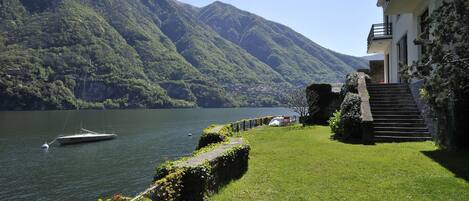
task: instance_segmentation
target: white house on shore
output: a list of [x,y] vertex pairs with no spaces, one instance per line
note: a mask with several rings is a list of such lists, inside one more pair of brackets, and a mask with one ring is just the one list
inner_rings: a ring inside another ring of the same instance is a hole
[[368,54],[379,53],[384,54],[384,83],[398,83],[402,82],[400,75],[400,63],[409,65],[421,58],[425,50],[419,45],[414,45],[414,40],[420,37],[432,37],[427,34],[422,35],[429,25],[429,16],[433,11],[442,5],[443,0],[378,0],[377,5],[383,9],[383,23],[373,24],[368,39]]

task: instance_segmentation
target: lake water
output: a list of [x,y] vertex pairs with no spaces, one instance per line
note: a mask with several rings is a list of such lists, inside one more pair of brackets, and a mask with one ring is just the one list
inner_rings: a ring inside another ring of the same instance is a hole
[[[117,193],[132,196],[144,190],[151,182],[154,168],[162,162],[190,154],[196,147],[201,130],[212,123],[226,123],[242,119],[270,115],[293,115],[287,108],[233,108],[231,109],[179,109],[155,110],[78,111],[17,112],[0,112],[0,200],[96,200],[100,197],[108,197]],[[114,132],[118,134],[118,138],[108,141],[66,146],[52,145],[48,151],[43,150],[39,147],[46,141],[50,141],[59,135],[77,133],[81,127],[100,132]],[[187,133],[194,133],[190,138]]]

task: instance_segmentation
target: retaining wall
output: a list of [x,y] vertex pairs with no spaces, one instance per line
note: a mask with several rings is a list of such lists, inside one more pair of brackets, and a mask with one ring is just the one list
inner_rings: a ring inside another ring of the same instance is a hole
[[212,125],[204,129],[203,133],[199,141],[199,145],[196,151],[189,157],[183,158],[176,161],[167,162],[156,168],[153,184],[147,189],[134,198],[122,199],[135,201],[150,200],[167,200],[171,201],[188,200],[201,201],[216,192],[222,187],[231,181],[239,178],[248,170],[248,162],[250,147],[242,138],[233,138],[233,133],[245,131],[260,126],[268,124],[273,117],[261,117],[263,118],[247,119],[223,125]]

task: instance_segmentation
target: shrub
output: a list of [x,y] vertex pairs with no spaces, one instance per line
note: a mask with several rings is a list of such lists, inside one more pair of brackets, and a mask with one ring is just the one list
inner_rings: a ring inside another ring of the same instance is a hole
[[197,149],[198,149],[202,148],[211,144],[222,142],[228,139],[228,137],[234,136],[233,135],[233,129],[231,124],[225,124],[227,125],[222,125],[221,129],[218,131],[213,130],[218,126],[216,125],[212,125],[206,128],[203,132],[199,140],[198,146]]
[[[221,155],[210,161],[206,161],[197,165],[179,165],[184,162],[189,158],[184,158],[174,162],[164,164],[157,168],[155,175],[156,180],[154,184],[156,187],[145,195],[153,200],[191,200],[202,201],[208,195],[212,194],[231,181],[239,178],[247,171],[250,148],[247,144],[236,146],[225,150]],[[221,144],[217,144],[203,149],[193,154],[193,156],[211,151]]]
[[341,94],[344,96],[348,94],[346,93],[358,93],[358,82],[359,76],[358,72],[354,72],[352,73],[351,73],[346,76],[346,80],[344,85],[343,86],[341,90]]
[[360,115],[361,117],[360,108],[361,100],[358,94],[351,93],[347,93],[341,106],[340,120],[340,124],[343,130],[341,137],[344,139],[357,138],[361,138],[362,131],[361,124],[361,120]]
[[331,130],[336,136],[337,137],[341,136],[343,132],[342,131],[342,127],[340,119],[341,115],[341,112],[338,110],[335,111],[337,112],[334,112],[332,117],[328,120],[329,125],[331,129]]
[[150,195],[151,200],[175,200],[179,197],[181,196],[182,188],[183,188],[182,183],[182,179],[184,175],[184,171],[180,170],[177,170],[172,173],[161,179],[156,182],[155,181],[156,188],[154,189],[149,193]]

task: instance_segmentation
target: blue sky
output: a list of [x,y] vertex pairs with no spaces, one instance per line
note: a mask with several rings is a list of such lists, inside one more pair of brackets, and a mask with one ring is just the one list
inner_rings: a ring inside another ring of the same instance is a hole
[[[357,56],[362,56],[366,55],[367,37],[372,24],[382,22],[382,10],[376,6],[377,0],[221,0],[221,1],[261,16],[265,18],[288,26],[307,37],[313,41],[325,47],[341,53]],[[179,0],[181,1],[199,7],[207,5],[215,1],[213,0]]]

